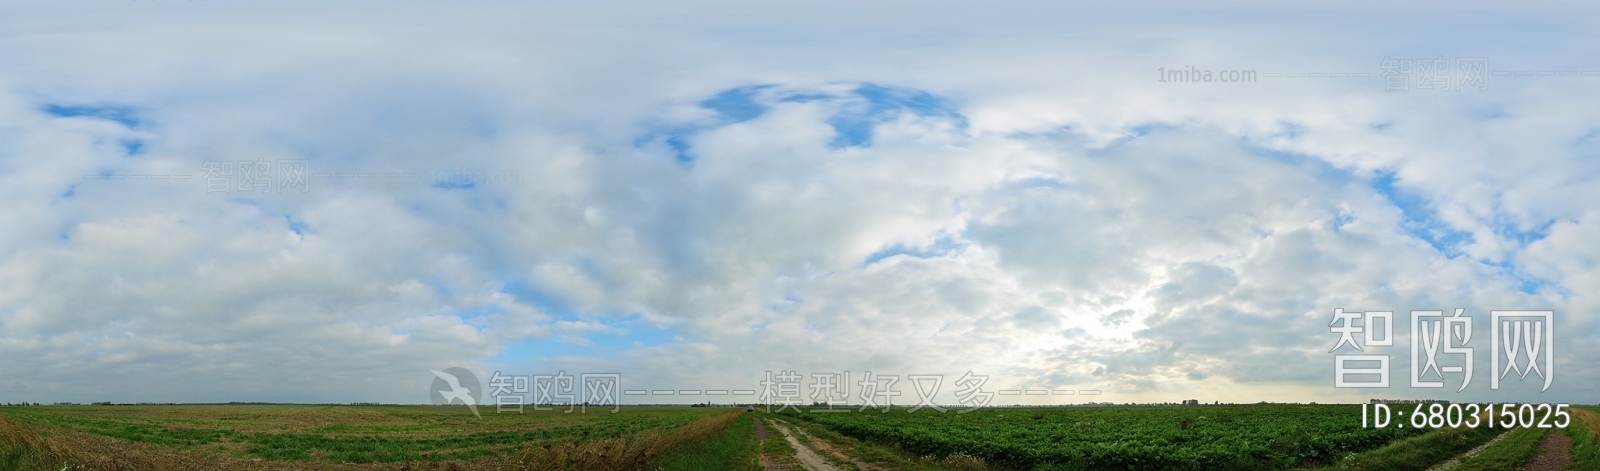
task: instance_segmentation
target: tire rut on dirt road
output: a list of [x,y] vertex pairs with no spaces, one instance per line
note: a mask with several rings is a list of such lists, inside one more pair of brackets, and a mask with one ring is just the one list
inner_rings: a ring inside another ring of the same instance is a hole
[[828,442],[819,439],[802,428],[780,420],[784,424],[791,427],[792,431],[807,439],[813,444],[815,444],[820,452],[825,455],[828,455],[848,461],[859,469],[865,471],[875,471],[881,468],[873,466],[861,461],[838,449]]
[[776,425],[774,425],[789,443],[796,451],[796,456],[806,468],[812,471],[843,471],[833,465],[821,454],[806,445],[796,438],[794,433],[788,427]]

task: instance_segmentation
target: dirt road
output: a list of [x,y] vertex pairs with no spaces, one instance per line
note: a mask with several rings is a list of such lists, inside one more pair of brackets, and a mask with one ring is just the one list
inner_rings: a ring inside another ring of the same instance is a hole
[[1571,437],[1561,430],[1551,430],[1541,442],[1540,446],[1524,465],[1523,471],[1558,471],[1567,469],[1571,461],[1571,450],[1572,444]]
[[794,432],[790,430],[790,427],[785,425],[774,425],[792,447],[796,450],[796,456],[807,469],[813,471],[843,471],[830,463],[824,456],[803,443],[797,439]]

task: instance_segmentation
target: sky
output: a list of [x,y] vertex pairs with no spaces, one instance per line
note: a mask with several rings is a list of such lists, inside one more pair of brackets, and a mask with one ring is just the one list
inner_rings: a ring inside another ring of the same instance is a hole
[[[1501,5],[1477,2],[888,2],[106,1],[0,2],[0,402],[429,402],[430,371],[462,366],[479,376],[614,373],[627,390],[763,389],[767,374],[836,373],[900,376],[901,402],[915,402],[909,375],[944,375],[934,401],[951,404],[963,373],[987,377],[982,390],[1100,391],[1100,395],[997,395],[994,403],[1356,401],[1377,397],[1509,402],[1600,403],[1600,243],[1600,6],[1572,2]],[[1439,356],[1446,367],[1473,358],[1472,381],[1444,373],[1445,388],[1412,387],[1415,310],[1472,317],[1471,355]],[[1553,311],[1536,375],[1511,374],[1494,390],[1492,310]],[[1339,347],[1335,312],[1393,311],[1392,346]],[[1335,388],[1335,355],[1390,355],[1390,387]],[[648,394],[622,398],[625,403],[749,402],[750,398]]]

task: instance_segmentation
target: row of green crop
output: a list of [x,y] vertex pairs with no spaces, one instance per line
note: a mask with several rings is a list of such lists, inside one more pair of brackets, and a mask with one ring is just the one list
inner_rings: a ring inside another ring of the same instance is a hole
[[1335,462],[1341,457],[1426,431],[1412,428],[1363,428],[1358,406],[1259,406],[1071,408],[1031,409],[985,409],[966,414],[942,413],[925,409],[912,414],[901,408],[888,413],[860,412],[846,414],[784,413],[797,419],[813,421],[845,435],[872,442],[891,444],[918,455],[944,456],[959,453],[975,456],[1002,469],[1207,469],[1272,470]]

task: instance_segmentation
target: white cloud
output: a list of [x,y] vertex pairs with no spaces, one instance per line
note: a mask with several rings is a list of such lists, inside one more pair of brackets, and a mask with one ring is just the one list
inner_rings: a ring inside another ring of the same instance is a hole
[[[387,9],[240,4],[117,5],[98,17],[40,5],[1,21],[0,132],[0,356],[0,399],[39,401],[422,401],[431,368],[457,365],[532,373],[617,370],[641,388],[754,387],[764,370],[990,373],[996,387],[1106,388],[1105,400],[1338,398],[1415,393],[1333,390],[1331,310],[1457,309],[1557,309],[1561,398],[1592,394],[1599,379],[1579,367],[1600,353],[1579,340],[1599,329],[1588,294],[1600,284],[1593,253],[1598,81],[1583,77],[1491,78],[1490,91],[1385,92],[1379,78],[1279,77],[1244,84],[1158,83],[1156,68],[1194,67],[1269,72],[1375,72],[1383,57],[1489,56],[1491,67],[1577,69],[1594,39],[1579,33],[1588,16],[1539,9],[1506,15],[1478,7],[1377,36],[1331,26],[1362,16],[1353,8],[1228,6],[1266,21],[1202,27],[1180,6],[1154,10],[824,5],[684,9],[642,4],[622,8],[489,5],[459,10],[416,4]],[[306,193],[208,192],[200,170],[204,161],[304,159],[315,174]],[[84,179],[88,176],[175,175],[189,180]],[[1472,395],[1532,398],[1524,392],[1488,392],[1480,383]],[[702,101],[737,90],[729,104]]]

